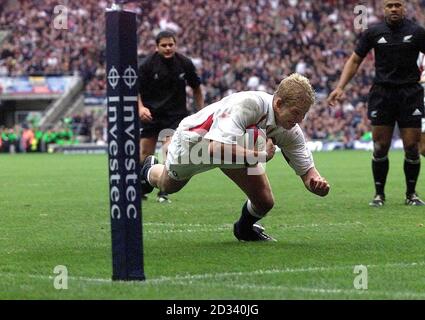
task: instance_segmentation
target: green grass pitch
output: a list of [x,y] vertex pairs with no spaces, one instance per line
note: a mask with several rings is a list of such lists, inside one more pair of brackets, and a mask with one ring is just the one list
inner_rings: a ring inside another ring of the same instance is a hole
[[[245,198],[241,191],[218,170],[197,175],[180,193],[171,196],[172,204],[157,204],[153,194],[143,205],[145,268],[147,282],[111,282],[111,248],[106,155],[0,155],[0,299],[260,299],[425,299],[425,209],[421,207],[405,207],[404,200],[403,152],[395,151],[390,152],[390,171],[386,188],[387,202],[384,208],[368,208],[368,202],[374,193],[370,167],[371,152],[339,151],[314,154],[316,165],[332,185],[328,198],[320,198],[306,191],[301,181],[278,154],[266,167],[275,196],[275,207],[262,222],[268,233],[279,241],[272,243],[242,243],[233,238],[232,224],[238,217]],[[54,267],[63,264],[68,270],[68,290],[54,289]],[[366,265],[368,290],[355,289],[353,283],[357,275],[353,272],[356,265]],[[422,171],[417,190],[425,196],[424,175]]]

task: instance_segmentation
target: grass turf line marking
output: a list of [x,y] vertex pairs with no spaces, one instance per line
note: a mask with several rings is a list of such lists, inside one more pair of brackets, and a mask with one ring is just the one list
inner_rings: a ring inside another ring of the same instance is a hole
[[[344,266],[319,267],[293,268],[277,269],[259,270],[240,272],[210,273],[202,274],[198,274],[178,275],[171,277],[162,277],[151,279],[145,280],[148,282],[153,282],[157,283],[176,280],[198,280],[214,278],[236,277],[245,276],[252,276],[282,273],[315,272],[321,272],[341,270],[348,269],[352,269],[354,265]],[[397,267],[406,268],[408,267],[425,266],[425,262],[415,262],[411,263],[391,263],[385,264],[365,265],[369,268],[383,267],[385,268],[390,267],[392,268]]]
[[174,233],[190,233],[209,232],[214,232],[229,231],[229,228],[217,228],[213,229],[195,229],[197,230],[191,229],[186,229],[182,230],[170,229],[160,230],[152,231],[148,230],[144,231],[144,233],[149,234],[155,234]]
[[[237,277],[246,276],[252,276],[274,274],[278,273],[317,272],[335,271],[337,270],[352,269],[354,265],[347,265],[343,266],[317,267],[286,268],[282,269],[257,270],[242,272],[207,273],[205,274],[185,274],[168,277],[166,276],[162,276],[158,278],[147,279],[144,283],[151,284],[157,284],[163,282],[167,282],[191,280],[199,280],[215,278]],[[401,263],[373,264],[365,265],[369,268],[392,268],[397,267],[401,268],[416,267],[420,267],[425,266],[425,261],[423,262]],[[32,274],[0,273],[1,276],[12,277],[27,276],[31,278],[50,279],[54,279],[56,276],[52,276]],[[112,279],[98,278],[93,278],[81,276],[69,276],[68,279],[72,280],[94,282],[112,282]]]
[[[348,222],[336,223],[317,224],[315,223],[303,225],[285,225],[287,224],[280,225],[277,227],[288,228],[304,228],[330,226],[345,226],[358,225],[365,226],[364,224],[358,221],[353,222],[347,221]],[[204,227],[209,228],[217,226],[218,225],[210,224],[194,224],[176,223],[154,222],[144,222],[144,225],[149,226],[167,226],[175,228],[180,227]],[[224,224],[219,227],[226,227],[233,226],[233,224]]]
[[[144,232],[148,234],[173,233],[182,233],[186,232],[190,233],[201,232],[216,232],[230,230],[234,226],[231,224],[225,224],[220,226],[204,224],[185,224],[163,223],[144,223],[145,226],[165,226],[173,228],[177,228],[175,229],[151,230],[145,230]],[[345,222],[343,223],[315,224],[301,225],[280,225],[277,227],[272,227],[271,229],[279,228],[290,229],[310,228],[331,227],[352,226],[357,225],[366,227],[360,222]],[[200,228],[198,229],[177,229],[180,228],[186,228],[184,227],[193,228]]]
[[362,298],[369,296],[386,296],[389,298],[393,298],[406,299],[408,298],[425,299],[425,293],[421,293],[409,291],[383,291],[370,289],[368,290],[346,289],[336,289],[338,288],[331,289],[308,287],[291,287],[281,286],[259,285],[245,285],[234,284],[200,283],[177,281],[173,281],[168,284],[180,286],[195,285],[198,287],[210,288],[214,287],[236,289],[243,291],[250,290],[264,290],[269,291],[273,290],[280,291],[299,292],[315,294],[355,294],[363,296]]
[[[244,291],[249,290],[264,290],[268,291],[272,290],[294,292],[300,292],[323,295],[324,294],[354,294],[366,296],[385,296],[389,298],[407,299],[411,298],[416,299],[425,299],[425,293],[421,293],[408,291],[392,291],[394,292],[374,290],[372,289],[367,290],[345,289],[341,289],[335,288],[331,289],[308,287],[296,287],[261,285],[253,285],[225,284],[192,282],[194,280],[203,280],[206,278],[190,279],[187,281],[183,281],[184,279],[175,280],[171,279],[165,284],[169,285],[182,286],[194,285],[198,287],[202,287],[209,288],[214,287],[235,289]],[[112,279],[101,279],[81,277],[69,277],[69,280],[73,280],[86,282],[105,283],[113,284]],[[29,275],[30,278],[54,280],[55,276],[33,275]],[[143,285],[143,283],[137,282],[120,281],[118,283],[130,285],[139,284]],[[407,266],[425,265],[425,263],[410,263]],[[20,276],[20,274],[2,274],[2,276]],[[293,269],[294,271],[303,272],[309,269]],[[145,281],[145,284],[156,284],[152,280]],[[390,266],[391,265],[376,265],[374,267],[381,266]],[[391,264],[392,267],[394,265],[400,266],[400,264]],[[261,274],[265,274],[268,272],[261,272]]]

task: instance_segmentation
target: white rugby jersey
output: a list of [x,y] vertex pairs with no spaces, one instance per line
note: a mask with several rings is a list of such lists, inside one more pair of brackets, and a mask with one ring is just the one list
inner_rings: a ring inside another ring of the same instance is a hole
[[257,91],[246,91],[232,94],[215,103],[211,104],[192,115],[182,120],[179,126],[179,130],[191,131],[198,134],[206,139],[217,141],[227,144],[236,144],[238,138],[242,137],[246,133],[247,129],[257,127],[265,132],[268,138],[272,138],[274,142],[281,150],[286,159],[297,175],[304,175],[314,164],[312,155],[306,145],[304,136],[302,131],[298,124],[289,130],[283,128],[276,125],[272,104],[273,96],[265,92]]

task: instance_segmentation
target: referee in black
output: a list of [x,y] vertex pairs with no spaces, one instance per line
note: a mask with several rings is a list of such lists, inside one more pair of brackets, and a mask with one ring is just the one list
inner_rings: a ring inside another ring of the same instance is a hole
[[[201,109],[204,105],[204,101],[201,86],[201,81],[191,60],[183,55],[176,52],[176,37],[174,33],[170,31],[161,31],[156,37],[156,52],[146,57],[142,62],[139,68],[139,115],[141,122],[140,139],[140,160],[142,165],[147,156],[154,154],[157,142],[159,136],[163,143],[163,150],[165,155],[171,138],[169,129],[176,129],[181,120],[185,117],[189,115],[186,104],[186,86],[189,85],[192,89],[196,108]],[[158,192],[158,202],[170,202],[167,194],[163,192]]]
[[372,125],[372,133],[374,146],[373,151],[372,168],[375,185],[376,193],[369,205],[377,207],[383,206],[385,201],[385,194],[384,190],[389,167],[388,154],[391,144],[395,122],[398,125],[405,152],[404,171],[406,179],[406,193],[405,204],[412,206],[421,206],[425,204],[418,196],[415,189],[420,168],[419,144],[421,136],[421,119],[424,114],[424,91],[419,83],[420,73],[417,64],[419,52],[425,52],[425,29],[405,17],[405,2],[401,0],[383,0],[385,21],[381,22],[369,27],[361,36],[354,52],[346,63],[336,89],[329,94],[328,101],[329,105],[334,106],[337,100],[342,98],[345,87],[356,73],[363,60],[371,49],[374,49],[376,74],[373,85],[370,91],[368,105],[368,116]]

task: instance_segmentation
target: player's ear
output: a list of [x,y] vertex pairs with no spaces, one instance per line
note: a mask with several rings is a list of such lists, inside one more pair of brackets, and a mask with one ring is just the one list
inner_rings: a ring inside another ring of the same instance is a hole
[[276,109],[281,110],[283,107],[283,102],[282,98],[281,98],[277,96],[276,95],[275,102],[275,107]]

